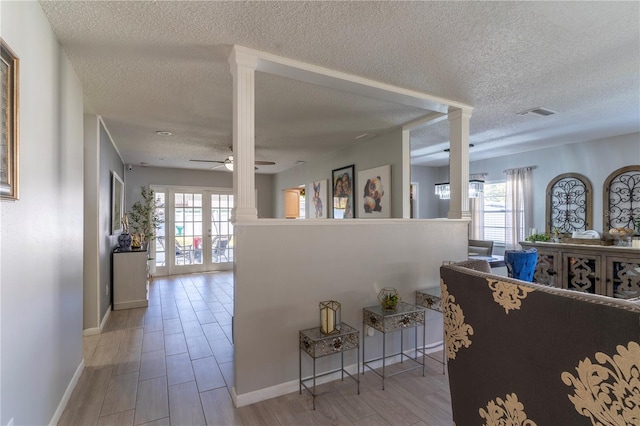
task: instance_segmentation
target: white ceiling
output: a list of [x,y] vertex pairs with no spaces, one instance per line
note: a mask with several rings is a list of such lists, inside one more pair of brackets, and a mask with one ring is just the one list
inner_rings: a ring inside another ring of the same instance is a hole
[[[208,169],[215,164],[193,163],[190,159],[224,160],[231,153],[232,81],[227,58],[235,44],[471,105],[474,109],[471,121],[471,160],[640,131],[640,2],[223,2],[44,1],[40,2],[83,85],[86,111],[101,115],[126,163],[152,166]],[[256,72],[256,160],[275,161],[277,166],[260,166],[258,173],[275,173],[322,153],[341,148],[363,133],[380,134],[425,114],[424,110],[337,91],[268,74]],[[412,133],[412,164],[447,165],[448,127],[447,120]],[[546,107],[558,113],[546,118],[516,114],[532,107]],[[173,132],[171,137],[157,136],[157,129]]]

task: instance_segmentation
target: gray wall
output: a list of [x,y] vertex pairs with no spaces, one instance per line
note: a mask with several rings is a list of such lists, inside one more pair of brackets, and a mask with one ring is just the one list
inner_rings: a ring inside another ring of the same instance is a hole
[[[283,219],[236,223],[235,302],[234,322],[235,338],[235,389],[240,405],[297,390],[298,366],[298,331],[319,325],[318,302],[325,300],[338,300],[342,305],[342,320],[355,328],[362,329],[362,308],[377,304],[377,292],[384,287],[396,287],[404,301],[415,303],[415,289],[439,286],[439,268],[444,260],[465,259],[467,254],[467,222],[455,220],[413,220],[393,219],[334,221],[321,220],[309,221]],[[442,340],[441,320],[434,320],[427,325],[427,343]],[[381,346],[380,333],[368,338],[367,360],[375,357]],[[322,359],[318,364],[319,371],[326,371],[327,363],[336,361]],[[388,343],[398,343],[399,336],[389,337]],[[278,248],[265,251],[265,247],[273,247],[276,240]],[[345,356],[346,365],[356,362]]]
[[[328,196],[331,200],[332,193],[331,186],[332,170],[353,164],[355,165],[355,201],[356,207],[353,211],[358,212],[358,206],[361,201],[356,196],[362,193],[361,183],[357,179],[358,172],[364,170],[386,165],[391,165],[391,215],[395,218],[402,218],[402,192],[403,188],[402,177],[402,132],[398,130],[355,144],[350,144],[347,148],[332,152],[278,174],[274,179],[275,218],[284,218],[284,199],[283,190],[290,188],[305,185],[318,180],[329,179]],[[333,215],[329,204],[328,209],[328,216]]]
[[99,305],[99,317],[102,321],[111,305],[111,291],[106,289],[111,287],[112,277],[112,251],[118,244],[118,235],[111,235],[112,219],[111,215],[112,207],[112,171],[115,171],[120,178],[124,180],[124,163],[115,148],[112,139],[101,121],[99,128],[99,147],[100,152],[99,167],[99,219],[98,223],[99,229],[99,262],[100,274],[98,291]]
[[[141,199],[140,194],[140,186],[155,185],[202,187],[233,188],[232,173],[219,171],[197,170],[132,166],[132,170],[125,172],[125,204],[127,212],[135,202]],[[258,218],[273,218],[273,196],[272,192],[273,176],[265,174],[256,174],[255,178],[257,195]]]
[[0,424],[5,425],[13,418],[15,425],[45,425],[52,420],[82,360],[83,198],[83,110],[82,87],[50,28],[38,2],[4,2],[0,3],[0,35],[20,58],[20,200],[13,202],[0,201]]
[[446,217],[446,213],[443,217],[439,213],[439,206],[438,199],[434,194],[434,185],[440,182],[439,177],[439,172],[438,168],[421,166],[411,166],[411,183],[418,183],[418,218],[424,219],[429,218]]
[[[589,178],[594,190],[594,229],[602,232],[603,184],[609,174],[621,167],[640,164],[640,132],[625,135],[556,147],[524,152],[517,154],[470,162],[470,174],[487,173],[486,181],[503,181],[507,178],[503,172],[505,169],[530,166],[537,166],[533,171],[534,191],[534,227],[542,231],[545,226],[546,187],[553,178],[564,173],[580,173]],[[446,217],[449,206],[449,200],[440,200],[433,192],[433,183],[428,180],[430,176],[435,176],[435,180],[448,181],[448,167],[435,168],[420,166],[412,166],[412,181],[419,180],[428,191],[420,190],[420,197],[427,196],[426,200],[420,200],[420,206],[426,201],[429,206],[428,211],[430,216],[420,215],[421,218]],[[434,204],[437,208],[434,214]],[[422,176],[426,176],[424,182]]]

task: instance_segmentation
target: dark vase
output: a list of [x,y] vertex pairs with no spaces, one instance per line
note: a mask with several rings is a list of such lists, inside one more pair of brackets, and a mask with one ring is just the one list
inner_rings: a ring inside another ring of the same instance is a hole
[[119,235],[118,240],[119,250],[122,251],[131,251],[132,237],[129,233],[123,233]]

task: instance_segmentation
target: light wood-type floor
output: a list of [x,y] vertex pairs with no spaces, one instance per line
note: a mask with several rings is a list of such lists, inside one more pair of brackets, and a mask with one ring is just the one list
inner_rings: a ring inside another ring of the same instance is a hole
[[[157,278],[149,286],[149,308],[112,311],[102,334],[84,338],[85,369],[60,420],[59,425],[172,425],[176,426],[201,425],[430,425],[444,426],[452,424],[448,382],[440,364],[427,358],[427,375],[423,378],[419,369],[388,378],[383,392],[380,378],[370,372],[361,376],[361,393],[357,396],[355,384],[344,386],[316,398],[316,411],[312,409],[311,396],[297,392],[236,409],[230,397],[230,390],[233,385],[233,347],[231,341],[231,315],[233,311],[233,279],[231,271]],[[343,383],[337,381],[322,386],[329,388]]]

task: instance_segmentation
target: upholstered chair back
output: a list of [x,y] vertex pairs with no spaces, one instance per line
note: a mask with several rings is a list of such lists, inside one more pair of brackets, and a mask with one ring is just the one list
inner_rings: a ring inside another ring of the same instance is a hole
[[529,425],[640,425],[640,303],[543,286],[447,264],[440,269],[445,328],[445,346],[451,394],[453,421],[463,426],[508,424]]

